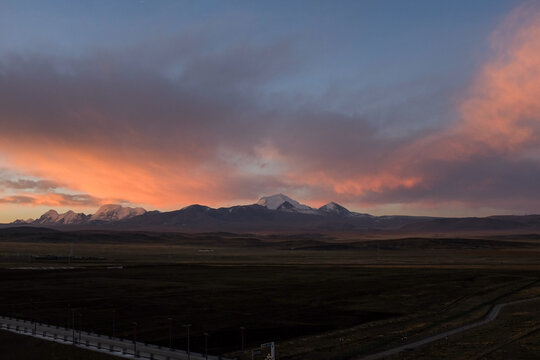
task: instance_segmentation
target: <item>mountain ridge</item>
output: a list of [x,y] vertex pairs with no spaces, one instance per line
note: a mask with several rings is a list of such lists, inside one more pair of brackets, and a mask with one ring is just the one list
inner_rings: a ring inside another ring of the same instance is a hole
[[77,225],[91,223],[120,221],[121,220],[126,219],[146,213],[146,210],[140,207],[136,208],[127,207],[117,204],[104,204],[93,214],[88,215],[83,213],[76,213],[72,210],[68,210],[67,212],[61,214],[53,209],[47,211],[37,219],[16,220],[11,224],[25,225],[49,225],[53,224],[58,225]]
[[61,215],[55,210],[49,210],[36,220],[17,220],[10,225],[69,227],[83,226],[85,228],[94,228],[98,227],[120,230],[141,229],[202,232],[211,231],[254,232],[293,231],[323,232],[379,230],[402,231],[410,233],[421,232],[496,231],[527,230],[540,230],[540,215],[518,216],[504,216],[452,218],[421,216],[376,216],[351,211],[335,202],[330,202],[318,208],[312,208],[281,193],[262,197],[253,204],[216,208],[195,204],[171,211],[147,211],[142,208],[125,207],[117,204],[102,205],[95,214],[76,213],[71,210]]

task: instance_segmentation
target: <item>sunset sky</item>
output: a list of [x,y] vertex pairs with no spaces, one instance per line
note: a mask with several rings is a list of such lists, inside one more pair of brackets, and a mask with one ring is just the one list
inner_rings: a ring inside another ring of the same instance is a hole
[[37,216],[51,208],[93,213],[100,204],[113,203],[170,211],[195,203],[217,207],[253,203],[261,196],[281,192],[314,207],[333,200],[353,210],[370,213],[457,216],[540,213],[540,6],[538,1],[487,0],[416,1],[386,0],[344,1],[159,1],[155,0],[53,1],[0,1],[0,223]]

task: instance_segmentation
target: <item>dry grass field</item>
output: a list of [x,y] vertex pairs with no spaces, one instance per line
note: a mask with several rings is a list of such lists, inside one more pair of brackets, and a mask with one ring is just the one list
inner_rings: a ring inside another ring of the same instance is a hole
[[20,335],[5,331],[0,331],[0,352],[2,360],[41,360],[45,359],[58,360],[118,360],[118,357],[109,356],[106,354],[81,349],[74,346],[61,344],[34,338],[29,336]]
[[[265,342],[276,340],[281,359],[330,359],[352,358],[373,353],[411,341],[479,319],[488,312],[491,304],[540,295],[540,241],[537,235],[475,235],[459,237],[363,238],[311,235],[274,235],[118,233],[94,232],[54,233],[20,233],[0,235],[0,313],[64,326],[70,325],[75,311],[75,326],[106,334],[114,334],[129,338],[133,336],[133,322],[138,322],[137,337],[141,340],[167,346],[171,329],[174,347],[185,348],[187,341],[184,324],[192,323],[191,346],[194,351],[202,351],[204,331],[209,333],[210,353],[251,358],[250,352],[241,353],[240,326],[246,327],[246,350]],[[513,358],[531,358],[539,345],[540,312],[535,310],[535,303],[522,308],[508,308],[490,325],[415,350],[400,354],[398,358],[503,358],[510,353]],[[44,346],[42,359],[56,359],[48,348]]]

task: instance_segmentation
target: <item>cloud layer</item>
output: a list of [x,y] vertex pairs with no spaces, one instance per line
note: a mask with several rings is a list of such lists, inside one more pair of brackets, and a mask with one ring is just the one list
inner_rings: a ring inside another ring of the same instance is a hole
[[[260,195],[281,191],[315,204],[335,199],[357,209],[400,205],[405,212],[449,206],[465,209],[500,209],[510,212],[539,211],[534,198],[540,195],[537,179],[540,174],[540,52],[540,13],[537,5],[517,8],[494,33],[492,38],[493,52],[456,105],[457,118],[441,126],[426,127],[396,134],[389,133],[388,124],[374,121],[369,112],[338,110],[326,98],[290,97],[271,90],[273,85],[299,70],[304,60],[295,54],[293,43],[283,42],[257,47],[244,44],[227,46],[219,50],[205,51],[205,38],[200,45],[191,38],[172,39],[168,47],[147,45],[113,53],[99,52],[77,59],[58,59],[34,55],[4,57],[0,62],[0,152],[4,165],[24,176],[0,179],[0,189],[5,189],[0,203],[51,205],[90,206],[121,199],[136,204],[165,209],[196,203],[218,205],[241,201],[253,201]],[[426,103],[425,116],[433,115]],[[398,111],[391,116],[399,119]]]

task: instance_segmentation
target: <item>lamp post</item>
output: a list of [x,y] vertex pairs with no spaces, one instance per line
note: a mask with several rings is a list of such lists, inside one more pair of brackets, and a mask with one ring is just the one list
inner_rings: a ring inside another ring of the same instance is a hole
[[83,317],[82,313],[79,313],[79,339],[79,343],[81,343],[81,335],[83,323],[82,320],[82,315]]
[[191,324],[184,324],[186,325],[182,325],[187,328],[187,350],[188,360],[190,360],[190,330]]
[[116,309],[113,309],[112,312],[112,337],[115,337],[115,327],[116,313]]
[[70,306],[71,308],[70,304],[68,304],[67,309],[68,310],[67,313],[67,321],[66,325],[67,323],[66,329],[69,329],[70,325],[70,313],[71,311]]
[[168,318],[169,324],[169,348],[172,349],[172,324],[173,318],[171,317]]
[[133,322],[134,330],[133,345],[134,343],[134,357],[136,357],[137,349],[137,339],[136,341],[137,333],[137,322]]
[[74,345],[75,343],[75,309],[72,309],[72,339]]
[[37,330],[37,321],[35,315],[36,311],[36,307],[33,299],[31,299],[31,320],[34,324],[33,334],[36,334]]
[[205,342],[205,359],[208,360],[208,333],[206,332],[204,332]]
[[[34,314],[33,307],[34,309],[33,303],[33,299],[30,299],[30,319],[31,325],[34,321]],[[33,334],[33,329],[32,332]]]
[[243,326],[240,327],[241,333],[241,351],[244,352],[245,344],[245,329],[247,329]]

